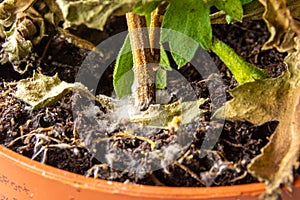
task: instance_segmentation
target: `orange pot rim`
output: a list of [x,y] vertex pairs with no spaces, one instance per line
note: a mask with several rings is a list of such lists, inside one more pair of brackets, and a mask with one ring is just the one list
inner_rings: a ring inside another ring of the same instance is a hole
[[[125,194],[128,196],[143,198],[143,197],[158,198],[163,194],[164,198],[177,196],[179,198],[182,196],[189,199],[203,199],[215,197],[233,197],[247,195],[257,195],[265,192],[264,183],[256,183],[239,185],[229,186],[201,187],[179,187],[157,186],[151,186],[135,184],[126,184],[118,182],[98,179],[95,179],[63,170],[32,160],[9,149],[1,145],[0,146],[0,157],[2,157],[12,161],[20,167],[33,173],[38,174],[46,178],[51,179],[82,189],[86,189],[93,190],[110,194]],[[300,187],[300,177],[296,177],[294,187]]]

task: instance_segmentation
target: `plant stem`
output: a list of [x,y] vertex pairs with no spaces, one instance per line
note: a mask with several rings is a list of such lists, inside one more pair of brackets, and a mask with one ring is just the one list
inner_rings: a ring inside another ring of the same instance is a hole
[[163,18],[166,8],[168,4],[167,2],[164,2],[158,6],[151,14],[151,18],[150,31],[149,38],[150,42],[151,54],[152,54],[154,63],[159,63],[160,61],[160,28],[162,24]]
[[135,99],[135,103],[140,110],[146,110],[151,103],[155,103],[155,71],[159,69],[160,55],[160,29],[167,4],[168,3],[161,3],[151,14],[150,34],[148,32],[146,23],[146,19],[144,16],[140,16],[131,12],[126,14],[126,18],[128,27],[131,46],[132,50],[133,58],[133,63],[134,81],[133,88],[132,92]]
[[154,63],[153,61],[153,57],[151,53],[150,45],[149,40],[149,35],[147,29],[146,20],[144,16],[140,16],[132,12],[126,13],[126,18],[129,32],[131,47],[132,48],[133,60],[134,65],[133,66],[134,77],[133,92],[135,103],[139,110],[146,110],[150,104],[155,102],[155,72],[150,63]]

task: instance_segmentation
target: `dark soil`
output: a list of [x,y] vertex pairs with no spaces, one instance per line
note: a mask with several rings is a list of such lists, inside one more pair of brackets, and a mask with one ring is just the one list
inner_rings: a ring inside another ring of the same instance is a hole
[[[207,128],[218,129],[218,123],[210,124],[209,119],[211,114],[209,102],[202,107],[208,111],[196,125],[197,129],[191,133],[192,141],[182,156],[172,163],[164,162],[163,158],[159,164],[158,169],[150,173],[144,173],[138,169],[143,169],[148,162],[133,164],[135,170],[128,168],[122,171],[112,168],[94,157],[86,148],[89,144],[83,145],[77,134],[77,128],[87,120],[78,118],[75,124],[71,106],[76,100],[84,98],[79,95],[72,95],[71,93],[52,106],[34,111],[29,110],[27,105],[16,98],[12,95],[16,88],[15,81],[31,76],[34,70],[47,75],[53,75],[57,73],[62,80],[73,82],[81,64],[89,51],[77,47],[56,36],[54,32],[39,45],[28,59],[32,66],[26,74],[22,75],[16,74],[10,65],[0,66],[0,143],[9,148],[23,155],[52,166],[79,174],[110,180],[151,185],[186,186],[205,186],[228,185],[250,183],[257,181],[247,172],[246,167],[253,158],[260,153],[260,149],[268,143],[268,139],[277,126],[278,122],[270,122],[260,126],[255,126],[247,122],[225,122],[221,135],[213,149],[205,152],[200,148],[205,138],[214,139],[215,135],[207,135]],[[240,55],[246,60],[266,70],[273,77],[279,76],[285,69],[283,62],[285,55],[272,50],[268,51],[261,51],[262,44],[266,41],[269,35],[266,27],[262,21],[256,21],[249,23],[230,25],[214,25],[214,34],[232,47]],[[114,135],[123,130],[121,124],[119,130],[109,131],[104,127],[92,126],[85,126],[80,134],[91,134],[95,136],[104,135],[111,138],[104,147],[118,147],[130,152],[151,152],[150,146],[147,142],[136,138],[130,139]],[[92,31],[92,42],[97,43],[113,35],[126,29],[124,18],[120,17],[110,19],[105,32]],[[192,67],[188,65],[180,70],[183,75],[187,77],[196,93],[197,97],[209,97],[206,83],[202,81],[201,77],[195,73]],[[152,134],[149,138],[159,147],[173,143],[176,133],[166,130],[157,130],[156,134]],[[230,72],[217,56],[211,54],[221,73],[227,92],[237,85]],[[96,92],[112,96],[112,76],[113,62],[106,71]],[[85,35],[87,31],[86,27],[82,27],[75,32],[78,35]],[[176,83],[178,91],[185,91],[185,84]],[[112,162],[116,163],[122,160],[115,154],[109,154],[114,156]],[[99,109],[99,116],[104,113]],[[43,47],[49,43],[47,50]],[[218,91],[214,96],[218,99]],[[228,92],[227,99],[231,98]]]

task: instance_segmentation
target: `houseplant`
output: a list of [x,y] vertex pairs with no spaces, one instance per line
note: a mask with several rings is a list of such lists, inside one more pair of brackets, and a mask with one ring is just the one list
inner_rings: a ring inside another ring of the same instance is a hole
[[[295,80],[291,80],[289,76],[287,75],[283,78],[274,79],[272,83],[268,83],[268,81],[261,80],[263,81],[261,82],[254,80],[255,83],[253,84],[259,84],[257,85],[256,85],[256,89],[262,87],[260,84],[269,85],[270,84],[274,85],[275,91],[279,91],[277,87],[275,87],[276,85],[277,84],[283,81],[288,83],[288,86],[293,85],[295,84]],[[265,117],[268,119],[262,118],[264,119],[257,119],[257,122],[251,118],[253,116],[246,116],[246,119],[255,123],[263,123],[260,121],[264,121],[272,120],[276,119],[280,121],[284,121],[284,125],[281,129],[281,131],[284,127],[284,129],[292,125],[288,125],[284,120],[284,117],[288,117],[285,115],[282,116],[275,113],[275,115],[272,114],[272,115]],[[297,91],[297,83],[296,86],[296,90],[292,90],[291,91],[287,88],[284,88],[285,93],[287,91],[288,95],[282,95],[286,97],[294,97],[291,99],[295,99],[295,101],[292,100],[291,103],[291,113],[297,113],[297,108],[298,110],[297,104],[294,102],[297,102],[298,96],[296,91]],[[6,48],[6,51],[10,57],[10,62],[15,63],[19,62],[18,59],[22,58],[22,55],[23,54],[17,55],[21,57],[13,56],[15,57],[11,56],[14,55],[14,52],[9,52],[9,48],[7,47],[10,47],[7,43],[3,46]],[[209,47],[212,49],[217,52],[220,52],[219,49],[224,49],[224,44],[216,42],[215,42],[213,46]],[[284,173],[289,173],[291,172],[283,171],[283,175],[281,177],[279,172],[279,178],[275,176],[275,180],[278,178],[279,180],[279,184],[281,183],[280,181],[286,177],[290,178],[288,177],[292,176],[290,174],[286,174]],[[240,117],[239,115],[229,110],[225,112],[228,112],[230,116],[231,114],[233,119],[235,118],[237,119],[241,118],[245,118],[245,116]],[[250,70],[250,77],[255,77],[255,79],[262,79],[265,77],[259,77],[258,73],[253,72],[253,70]],[[292,60],[297,58],[298,57],[292,54],[291,55],[293,56],[290,56],[290,64],[291,68],[290,70],[292,71],[294,70],[294,66],[292,62],[291,61]],[[288,156],[286,157],[292,156],[291,159],[292,159],[296,158],[293,155],[298,153],[296,148],[296,150],[294,151],[286,150],[290,153],[286,154]],[[268,189],[269,194],[271,190],[271,194],[278,186],[278,181],[275,185]],[[297,121],[297,115],[295,116],[292,115],[291,117],[290,114],[288,118],[293,122],[293,121]],[[292,162],[286,162],[284,163],[283,163],[283,167],[285,167],[284,165],[288,165],[287,167],[288,169],[289,167],[290,166],[295,164]],[[286,129],[294,133],[297,132],[297,126],[293,127],[289,130],[289,128]],[[286,139],[291,140],[297,140],[297,134],[295,135],[291,135],[291,137]],[[15,39],[18,35],[20,29],[18,29],[22,26],[17,26],[17,27],[18,31],[13,32],[15,37]],[[226,56],[224,60],[224,57],[223,59],[225,63],[230,65],[231,60],[226,60]],[[283,108],[286,103],[282,103],[280,100],[278,105]],[[234,68],[231,72],[235,73],[237,79],[238,77],[238,73],[236,72],[243,69],[240,69],[234,72]],[[185,60],[183,61],[181,61],[183,60],[179,58],[176,60],[177,64],[181,62],[186,62]],[[293,25],[293,22],[289,17],[288,20],[289,25]],[[292,26],[292,31],[295,31],[297,34],[297,29],[295,24],[295,27]],[[13,185],[13,183],[6,181],[6,178],[3,178],[3,179],[6,184],[9,183],[11,184],[9,185]],[[263,177],[264,173],[263,175],[257,176],[259,177],[268,180],[269,177]],[[288,141],[292,144],[290,145],[297,145],[297,143],[292,141]],[[40,32],[39,36],[43,34],[43,30],[41,27]],[[83,45],[83,44],[87,46],[91,44],[87,43],[83,43],[82,41],[81,45]],[[30,47],[30,44],[28,43],[24,43],[26,47]],[[248,84],[248,90],[252,88],[251,84]],[[290,50],[290,48],[294,48],[293,44],[292,46],[288,46],[288,50]],[[241,78],[242,82],[241,80],[240,84],[244,83],[244,78]],[[13,11],[18,13],[18,9],[12,9]],[[277,45],[279,49],[283,47],[285,46],[283,45],[284,46],[279,45]],[[238,104],[242,104],[244,102],[239,102],[239,100],[237,100],[238,102]],[[275,147],[277,145],[281,146],[279,144],[273,141],[275,143]],[[206,40],[204,40],[202,41],[201,39],[200,39],[202,43],[203,41],[205,45]],[[284,113],[288,111],[285,110],[280,110]],[[245,104],[248,106],[251,108],[251,104]],[[239,64],[235,62],[233,66]],[[235,99],[238,99],[237,96],[238,95],[235,95]],[[281,11],[286,12],[285,8]],[[15,68],[18,70],[22,70],[23,69]],[[264,18],[268,21],[270,21],[271,20],[267,20],[267,17]],[[243,95],[247,96],[247,92]],[[282,100],[286,100],[286,98],[282,98]],[[26,7],[26,9],[29,4],[24,6]],[[278,108],[275,103],[275,108]],[[273,5],[272,5],[272,1],[270,6],[275,6]],[[22,17],[20,17],[17,19],[22,19]],[[272,20],[270,23],[272,27]],[[272,91],[271,93],[271,97],[273,95]],[[217,45],[219,44],[222,46],[221,47]],[[7,41],[11,41],[13,39],[11,39]],[[25,188],[25,194],[27,190]],[[276,35],[277,32],[273,33]],[[275,41],[271,41],[270,43],[274,42]],[[285,135],[289,135],[289,132],[288,133]],[[36,18],[33,18],[31,15],[32,19],[34,19]],[[242,77],[243,75],[245,73],[242,73]],[[297,82],[297,77],[296,79],[296,84]],[[25,35],[22,32],[23,36]],[[197,197],[194,194],[195,198]],[[16,65],[17,67],[20,65]],[[252,68],[250,69],[254,69],[256,68]],[[296,61],[293,62],[297,63]],[[249,75],[245,75],[248,76],[249,78]],[[285,25],[284,22],[283,25]],[[26,49],[31,49],[29,48],[28,48]],[[21,53],[23,53],[22,50]],[[242,87],[247,87],[245,86],[244,86]],[[262,100],[264,100],[263,97]],[[270,145],[271,147],[273,146],[271,145]],[[243,62],[242,65],[243,67]],[[242,93],[241,91],[240,94]],[[230,103],[229,106],[230,108]],[[290,165],[287,164],[292,164]]]

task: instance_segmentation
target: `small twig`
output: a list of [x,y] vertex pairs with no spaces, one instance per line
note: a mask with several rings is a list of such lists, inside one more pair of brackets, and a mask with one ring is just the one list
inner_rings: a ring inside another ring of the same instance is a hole
[[248,172],[246,170],[243,174],[231,180],[230,182],[235,182],[242,179],[246,177]]
[[[29,133],[18,137],[13,140],[7,145],[8,147],[13,145],[16,142],[21,139],[33,136],[37,136],[38,133],[43,132],[47,132],[53,130],[53,129],[52,125],[51,127],[43,128],[39,128],[34,130]],[[50,137],[46,136],[47,138],[51,138]],[[57,140],[53,138],[52,138],[53,140]],[[42,135],[44,136],[46,135]]]
[[243,148],[245,147],[241,144],[236,144],[229,141],[225,139],[222,139],[223,141],[233,147],[238,148]]
[[[82,49],[85,49],[90,51],[94,51],[96,50],[96,46],[92,43],[86,40],[76,36],[68,31],[68,30],[61,28],[57,27],[57,30],[62,37],[63,37],[69,42],[78,47]],[[103,56],[103,53],[102,54]]]
[[93,178],[98,178],[98,175],[99,169],[107,169],[108,167],[108,165],[106,164],[97,164],[93,166],[88,170],[87,171],[86,176],[91,177],[89,176],[93,175]]
[[165,186],[165,184],[160,181],[156,176],[157,175],[151,174],[150,177],[152,181],[153,181],[156,186]]
[[197,180],[199,182],[205,186],[206,186],[206,183],[200,179],[198,175],[192,171],[187,167],[185,165],[181,164],[177,161],[175,161],[174,164],[182,169],[186,172],[193,178]]
[[145,137],[132,135],[125,132],[119,132],[110,137],[98,139],[99,140],[95,140],[95,142],[102,142],[110,139],[114,139],[118,137],[129,139],[134,139],[146,142],[149,144],[150,144],[151,150],[154,150],[156,146],[156,143],[154,142],[150,139]]

